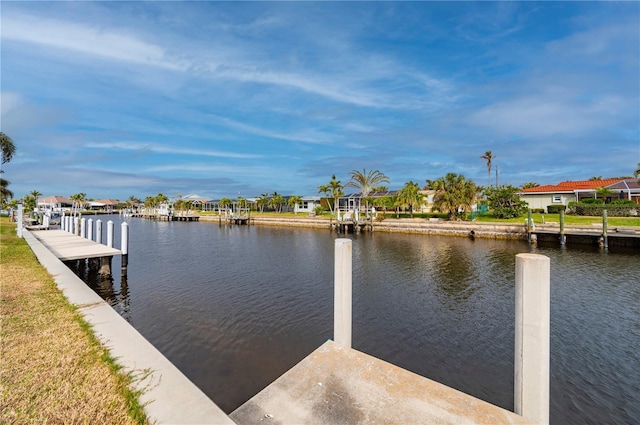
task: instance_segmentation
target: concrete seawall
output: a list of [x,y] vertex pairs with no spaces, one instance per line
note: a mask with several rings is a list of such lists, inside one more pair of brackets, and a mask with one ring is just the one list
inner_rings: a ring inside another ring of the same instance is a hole
[[111,354],[124,369],[134,377],[135,390],[143,391],[139,399],[151,423],[162,424],[235,424],[226,414],[162,354],[109,305],[29,232],[25,229],[23,236],[38,260],[53,277],[58,287],[71,304],[75,306],[86,322],[90,324],[95,335],[102,344],[108,348]]
[[[419,233],[424,234],[469,237],[472,233],[476,237],[482,238],[526,240],[527,236],[524,224],[504,224],[469,222],[451,222],[442,220],[434,221],[423,219],[396,219],[388,218],[382,221],[374,221],[373,226],[375,232]],[[298,217],[270,217],[251,216],[252,224],[259,225],[295,227],[320,228],[328,229],[330,225],[328,219],[302,216]],[[217,216],[202,216],[201,221],[218,222]]]

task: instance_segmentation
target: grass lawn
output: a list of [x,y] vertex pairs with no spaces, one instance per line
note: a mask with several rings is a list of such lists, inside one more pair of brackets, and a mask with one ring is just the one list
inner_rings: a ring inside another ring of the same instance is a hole
[[58,289],[52,278],[37,260],[25,241],[16,236],[15,224],[1,216],[0,221],[0,313],[2,323],[0,349],[0,423],[7,424],[81,423],[86,424],[146,424],[147,420],[135,394],[128,389],[132,379],[121,371],[107,351],[95,338],[89,326]]
[[[594,223],[602,223],[602,217],[592,216],[578,216],[565,214],[565,225],[581,225],[590,226]],[[608,217],[608,226],[621,226],[632,227],[636,226],[640,227],[640,217]],[[527,214],[517,218],[507,219],[499,219],[495,218],[491,215],[481,215],[476,217],[476,221],[483,222],[512,223],[520,223],[524,224],[527,218]],[[532,218],[535,224],[543,224],[543,216],[545,224],[546,223],[554,222],[559,224],[560,220],[559,214],[543,214],[538,213],[532,214]]]

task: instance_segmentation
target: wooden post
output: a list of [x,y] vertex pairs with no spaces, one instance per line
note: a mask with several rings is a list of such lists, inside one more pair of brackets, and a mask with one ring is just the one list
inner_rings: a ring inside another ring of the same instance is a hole
[[515,308],[515,371],[514,404],[516,413],[537,424],[545,425],[549,424],[550,334],[550,261],[548,257],[535,254],[517,254],[516,259]]
[[334,291],[334,341],[345,348],[351,348],[352,336],[352,240],[344,238],[335,239]]
[[113,248],[114,228],[114,224],[110,219],[107,223],[107,246]]
[[128,265],[128,250],[129,238],[128,225],[125,221],[121,225],[121,241],[122,263],[122,269],[126,269]]
[[565,212],[562,208],[560,211],[560,243],[563,247],[564,246],[566,242],[565,229]]
[[98,243],[102,244],[102,220],[98,219],[96,222],[96,236],[95,241]]
[[605,249],[608,249],[608,244],[607,225],[607,210],[603,208],[603,232],[602,234],[604,246]]

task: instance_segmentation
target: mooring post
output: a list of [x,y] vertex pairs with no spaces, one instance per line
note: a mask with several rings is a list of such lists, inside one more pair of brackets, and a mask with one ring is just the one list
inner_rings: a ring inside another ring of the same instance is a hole
[[128,265],[128,255],[129,233],[128,225],[125,221],[121,225],[121,241],[122,263],[122,270],[126,269]]
[[532,213],[530,208],[529,207],[527,214],[527,228],[528,238],[529,242],[532,242],[532,232],[533,228],[532,223]]
[[83,217],[80,221],[80,236],[84,238],[85,238],[87,237],[86,232],[87,234],[87,230],[86,228],[87,222],[86,218]]
[[560,209],[560,243],[563,247],[564,246],[566,242],[565,229],[565,213],[564,209]]
[[73,221],[73,232],[76,236],[80,236],[80,219],[76,216]]
[[96,219],[96,234],[95,241],[100,244],[102,244],[102,220],[98,219],[97,221]]
[[334,291],[334,341],[345,348],[351,348],[352,336],[352,240],[344,238],[335,239]]
[[550,259],[542,255],[525,253],[516,255],[515,310],[515,371],[514,404],[516,413],[537,424],[544,425],[549,424],[550,336]]
[[94,225],[93,219],[89,219],[87,223],[87,239],[88,239],[92,241],[94,240],[93,233],[93,223]]
[[16,229],[17,235],[20,238],[24,237],[23,236],[23,213],[24,215],[23,208],[23,204],[19,202],[17,212],[17,225]]
[[107,246],[113,248],[114,230],[114,224],[110,219],[107,223]]
[[607,225],[607,210],[603,208],[603,232],[602,234],[604,246],[605,249],[608,249],[608,244]]

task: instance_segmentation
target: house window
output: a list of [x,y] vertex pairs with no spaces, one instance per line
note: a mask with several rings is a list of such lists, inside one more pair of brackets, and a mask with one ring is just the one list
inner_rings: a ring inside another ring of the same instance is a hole
[[553,195],[552,200],[553,203],[561,203],[562,201],[562,195]]

